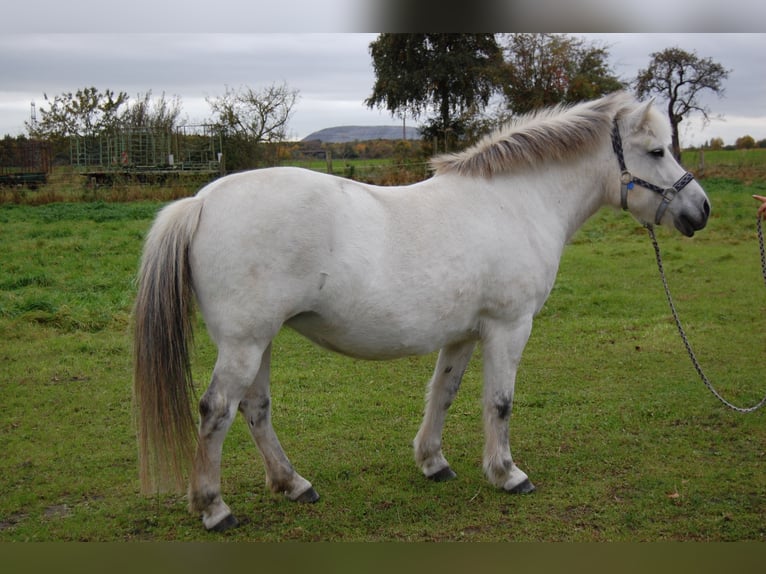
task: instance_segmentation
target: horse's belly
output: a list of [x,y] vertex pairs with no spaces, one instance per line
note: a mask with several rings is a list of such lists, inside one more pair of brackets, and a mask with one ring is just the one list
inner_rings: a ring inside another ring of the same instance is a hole
[[457,341],[477,338],[478,333],[469,328],[446,327],[433,329],[416,328],[403,330],[385,321],[370,322],[358,321],[341,324],[331,323],[317,313],[303,313],[290,319],[286,325],[323,348],[355,358],[374,360],[385,360],[414,355],[425,355]]

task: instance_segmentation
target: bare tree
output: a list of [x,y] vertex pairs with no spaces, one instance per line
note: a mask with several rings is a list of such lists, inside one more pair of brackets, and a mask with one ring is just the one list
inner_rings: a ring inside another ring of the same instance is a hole
[[285,139],[288,122],[294,105],[298,97],[298,91],[291,89],[284,83],[280,85],[273,84],[259,91],[253,88],[245,86],[238,89],[227,88],[223,96],[206,99],[214,114],[216,123],[226,133],[243,137],[254,142],[277,142]]
[[207,99],[214,116],[214,122],[225,136],[223,146],[227,169],[244,169],[256,167],[266,158],[268,151],[275,151],[272,146],[262,145],[278,143],[286,139],[288,123],[294,105],[298,98],[298,91],[291,89],[285,83],[272,85],[260,90],[245,86],[235,89],[227,87],[222,96]]
[[729,71],[710,58],[701,58],[694,52],[690,53],[676,47],[654,53],[648,68],[640,70],[634,83],[636,93],[639,98],[655,95],[667,100],[667,111],[672,130],[672,144],[674,156],[680,161],[681,152],[678,127],[681,121],[691,113],[696,111],[703,115],[704,121],[708,121],[710,110],[700,102],[699,95],[702,90],[711,90],[720,97],[724,94],[723,82],[728,76]]
[[133,127],[152,128],[161,130],[170,131],[181,125],[181,100],[179,96],[174,96],[168,100],[164,92],[159,97],[153,98],[151,90],[142,95],[139,94],[135,101],[129,102],[127,108],[120,117],[120,123],[122,127]]

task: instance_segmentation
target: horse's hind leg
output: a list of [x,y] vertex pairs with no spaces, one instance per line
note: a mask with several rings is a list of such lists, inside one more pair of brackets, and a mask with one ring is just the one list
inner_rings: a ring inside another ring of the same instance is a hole
[[443,428],[448,410],[455,398],[476,343],[473,340],[443,348],[439,355],[433,376],[429,382],[423,421],[413,443],[416,462],[427,477],[437,481],[447,480],[456,477],[441,450]]
[[221,459],[223,442],[235,416],[241,400],[255,379],[261,365],[262,356],[266,346],[253,343],[244,345],[238,344],[219,343],[219,353],[211,383],[199,403],[200,420],[198,448],[190,481],[189,496],[190,511],[201,513],[204,526],[209,530],[222,531],[237,525],[237,521],[221,497]]
[[315,502],[320,498],[310,483],[295,471],[281,446],[271,423],[270,374],[270,364],[271,344],[263,355],[261,366],[254,383],[248,390],[238,408],[246,420],[252,436],[262,455],[265,464],[267,484],[273,492],[284,493],[289,499],[304,502]]

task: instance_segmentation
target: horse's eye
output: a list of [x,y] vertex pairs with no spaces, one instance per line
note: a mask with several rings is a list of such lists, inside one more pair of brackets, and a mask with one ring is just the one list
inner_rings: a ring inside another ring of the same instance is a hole
[[652,149],[649,153],[652,157],[656,158],[660,158],[664,157],[664,149],[660,148]]

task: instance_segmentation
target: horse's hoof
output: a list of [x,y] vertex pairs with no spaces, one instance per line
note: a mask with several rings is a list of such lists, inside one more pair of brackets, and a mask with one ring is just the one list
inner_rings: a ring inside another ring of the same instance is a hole
[[314,503],[318,501],[320,497],[316,491],[313,487],[310,487],[300,495],[294,500],[301,503]]
[[528,478],[509,490],[505,491],[512,494],[528,494],[534,492],[536,488],[535,487]]
[[224,532],[230,529],[236,528],[239,524],[239,522],[232,514],[228,514],[228,515],[216,524],[207,530],[210,531],[219,533]]
[[435,473],[427,477],[430,480],[437,482],[444,482],[456,478],[456,473],[448,466],[441,469]]

